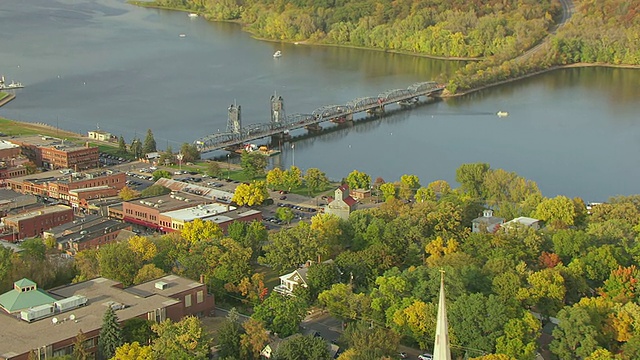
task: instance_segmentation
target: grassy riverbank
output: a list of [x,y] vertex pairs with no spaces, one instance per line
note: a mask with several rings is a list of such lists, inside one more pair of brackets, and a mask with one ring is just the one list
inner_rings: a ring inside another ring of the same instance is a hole
[[11,120],[0,117],[0,128],[5,135],[10,136],[44,135],[56,137],[63,137],[69,140],[81,140],[84,136],[74,132],[56,128],[50,125],[42,123],[33,123]]

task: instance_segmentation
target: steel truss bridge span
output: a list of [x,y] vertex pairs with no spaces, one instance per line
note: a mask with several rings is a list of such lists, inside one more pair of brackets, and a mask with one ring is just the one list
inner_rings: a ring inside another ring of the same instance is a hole
[[352,120],[354,114],[372,111],[384,112],[385,106],[395,103],[413,103],[418,101],[420,97],[431,97],[439,94],[444,90],[444,86],[432,81],[416,83],[405,89],[397,89],[389,90],[373,97],[363,97],[354,99],[345,104],[339,105],[329,105],[318,108],[310,114],[295,114],[285,115],[284,110],[283,97],[275,95],[271,97],[272,104],[271,109],[272,116],[270,123],[258,123],[242,126],[240,106],[233,104],[229,107],[229,113],[226,131],[211,134],[194,141],[194,145],[201,153],[242,146],[244,144],[261,138],[285,134],[289,131],[304,128],[310,129],[319,127],[319,124],[326,121],[341,122]]

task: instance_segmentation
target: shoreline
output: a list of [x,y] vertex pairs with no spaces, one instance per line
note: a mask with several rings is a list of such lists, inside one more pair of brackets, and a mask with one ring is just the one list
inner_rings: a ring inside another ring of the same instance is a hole
[[4,93],[8,95],[6,96],[1,99],[0,100],[0,107],[1,107],[11,101],[16,98],[15,94],[6,93],[6,92]]
[[602,67],[609,68],[632,69],[640,70],[640,65],[629,65],[621,64],[621,65],[602,63],[575,63],[571,64],[555,66],[528,74],[489,84],[476,88],[470,89],[464,92],[452,94],[446,91],[439,97],[444,99],[464,96],[489,88],[510,83],[532,77],[546,73],[558,70],[573,68]]

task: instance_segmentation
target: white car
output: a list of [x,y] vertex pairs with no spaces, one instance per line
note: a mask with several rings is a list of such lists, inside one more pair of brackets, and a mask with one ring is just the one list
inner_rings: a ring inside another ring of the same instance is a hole
[[433,355],[426,353],[424,354],[418,355],[418,359],[421,360],[433,360]]

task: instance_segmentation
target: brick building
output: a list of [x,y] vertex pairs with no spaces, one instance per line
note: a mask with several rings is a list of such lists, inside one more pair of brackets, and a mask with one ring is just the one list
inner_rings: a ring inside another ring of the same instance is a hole
[[32,351],[36,358],[46,359],[56,356],[70,355],[73,350],[73,343],[81,330],[86,338],[85,346],[92,354],[96,353],[99,333],[102,325],[102,318],[108,306],[115,308],[120,323],[136,317],[156,322],[160,322],[169,319],[177,322],[187,315],[202,316],[212,315],[215,308],[215,302],[213,296],[209,294],[204,284],[174,275],[169,275],[159,279],[128,288],[123,288],[121,283],[104,278],[99,278],[50,290],[46,292],[55,299],[63,299],[79,296],[86,297],[87,301],[86,305],[61,313],[57,311],[50,316],[28,322],[7,314],[0,312],[0,326],[3,330],[0,345],[0,360],[27,360]]
[[238,208],[229,204],[208,201],[200,196],[181,193],[171,193],[173,194],[151,198],[128,201],[109,208],[109,216],[115,219],[120,219],[130,223],[135,224],[166,233],[171,232],[181,231],[186,223],[198,219],[215,222],[226,232],[228,225],[235,221],[251,222],[255,220],[262,221],[262,213],[258,210]]
[[91,223],[76,225],[74,231],[67,232],[61,236],[55,237],[59,249],[73,255],[80,251],[88,249],[95,249],[107,244],[118,241],[117,240],[121,230],[132,230],[131,224],[121,222],[100,217],[98,221]]
[[121,189],[126,186],[126,173],[108,170],[95,170],[89,172],[64,174],[57,172],[48,172],[12,179],[6,181],[7,187],[14,191],[26,194],[30,194],[59,200],[63,203],[75,207],[87,207],[90,200],[116,196]]
[[56,206],[44,207],[38,210],[28,212],[15,215],[11,215],[7,216],[2,219],[5,227],[5,231],[9,231],[14,234],[11,238],[14,240],[21,240],[26,238],[40,236],[44,231],[59,225],[73,221],[74,217],[73,208],[62,205],[54,205]]
[[26,156],[38,166],[47,169],[60,169],[64,168],[71,169],[78,171],[99,167],[99,151],[98,147],[91,147],[88,143],[83,146],[78,146],[72,143],[67,142],[66,145],[64,140],[46,136],[42,137],[24,137],[10,140],[11,143],[18,145],[22,148],[22,153]]

